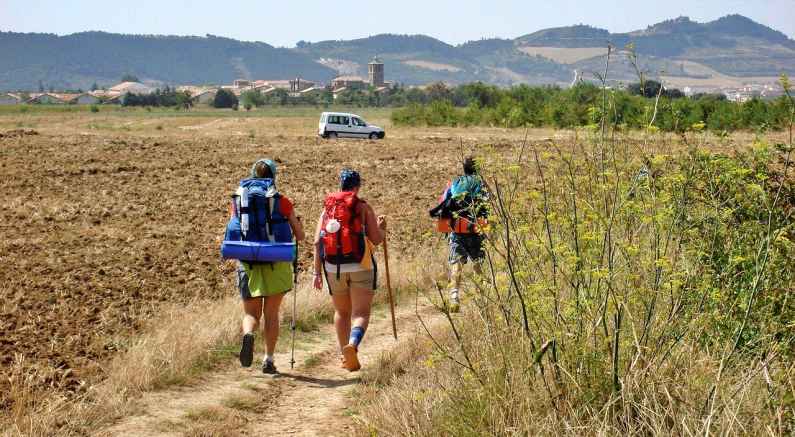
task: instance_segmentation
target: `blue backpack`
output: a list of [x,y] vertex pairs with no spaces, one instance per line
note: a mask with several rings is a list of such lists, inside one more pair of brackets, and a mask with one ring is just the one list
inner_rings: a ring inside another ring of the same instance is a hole
[[238,259],[242,261],[259,262],[292,261],[295,256],[292,230],[287,217],[280,210],[281,196],[276,189],[273,179],[263,179],[254,178],[242,180],[238,189],[233,198],[233,215],[228,223],[221,249],[222,257],[230,259]]
[[450,188],[450,195],[453,197],[467,197],[471,199],[479,199],[482,195],[482,182],[479,176],[471,175],[463,175],[465,176],[460,176],[453,181]]

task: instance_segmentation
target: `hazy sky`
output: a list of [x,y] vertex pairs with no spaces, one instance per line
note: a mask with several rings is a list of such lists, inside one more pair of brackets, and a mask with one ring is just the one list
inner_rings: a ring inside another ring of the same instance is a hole
[[592,1],[559,0],[549,1],[491,0],[482,2],[466,0],[404,0],[392,1],[288,0],[282,1],[256,0],[134,0],[122,2],[110,0],[0,0],[0,31],[66,33],[90,30],[137,34],[203,35],[210,34],[291,47],[299,40],[351,39],[383,33],[424,34],[455,44],[483,37],[514,38],[543,28],[583,23],[619,32],[641,29],[664,19],[685,15],[699,22],[709,21],[731,13],[739,13],[795,38],[795,0],[610,0]]

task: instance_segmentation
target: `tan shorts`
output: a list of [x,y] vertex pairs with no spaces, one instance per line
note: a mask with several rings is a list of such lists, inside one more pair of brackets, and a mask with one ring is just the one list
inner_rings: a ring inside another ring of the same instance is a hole
[[369,290],[374,291],[377,287],[377,273],[375,269],[347,273],[341,272],[338,280],[336,272],[332,270],[325,272],[326,281],[330,294],[335,295],[344,295],[349,293],[352,288]]

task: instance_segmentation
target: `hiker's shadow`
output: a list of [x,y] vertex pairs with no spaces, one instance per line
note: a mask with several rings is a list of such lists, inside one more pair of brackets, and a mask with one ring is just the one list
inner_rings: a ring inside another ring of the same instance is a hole
[[357,377],[352,379],[328,379],[311,377],[298,374],[284,373],[280,373],[279,378],[288,378],[300,382],[310,384],[318,388],[335,388],[358,384],[361,382],[361,378]]

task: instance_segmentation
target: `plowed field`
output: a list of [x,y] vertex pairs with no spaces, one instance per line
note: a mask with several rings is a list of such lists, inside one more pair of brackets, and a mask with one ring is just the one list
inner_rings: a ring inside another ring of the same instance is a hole
[[[232,264],[220,261],[218,248],[226,221],[228,196],[256,159],[271,156],[279,162],[278,184],[285,195],[291,198],[311,234],[324,194],[334,189],[338,172],[345,166],[360,170],[364,183],[361,195],[390,220],[390,242],[397,257],[433,237],[426,214],[448,179],[458,172],[462,149],[460,133],[453,129],[388,131],[386,141],[326,141],[315,139],[316,118],[160,117],[156,115],[37,114],[0,117],[0,361],[3,373],[24,356],[24,367],[39,369],[43,384],[69,392],[84,382],[101,378],[101,363],[126,343],[162,303],[178,303],[236,293],[231,276]],[[518,141],[523,132],[492,130],[468,132],[467,144]],[[301,263],[308,267],[312,255],[307,244],[301,248]],[[6,377],[0,374],[0,393],[5,392]]]

